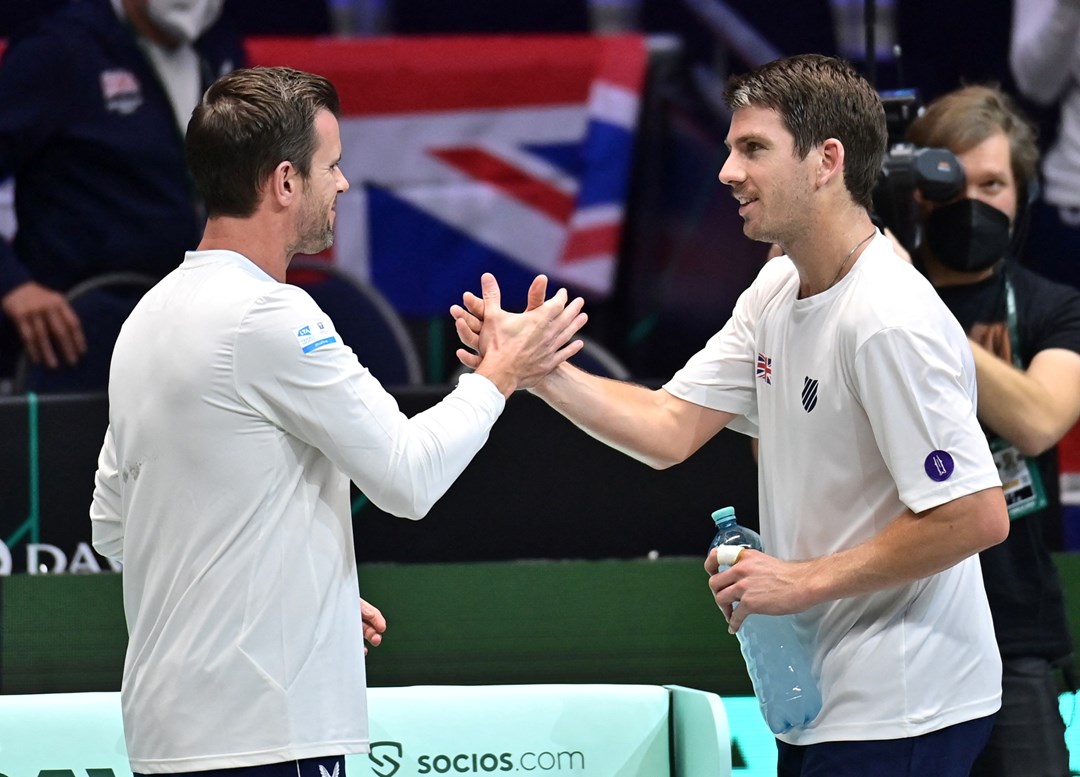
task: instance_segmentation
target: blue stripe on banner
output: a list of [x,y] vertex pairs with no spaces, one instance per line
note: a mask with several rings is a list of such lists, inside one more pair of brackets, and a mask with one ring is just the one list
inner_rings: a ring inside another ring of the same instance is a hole
[[332,343],[337,342],[336,337],[330,336],[309,344],[303,348],[303,353],[308,353],[321,347]]
[[565,173],[576,178],[580,176],[583,162],[582,155],[582,146],[580,142],[573,143],[531,144],[524,144],[523,149],[529,153],[543,159],[558,168]]
[[581,151],[584,160],[583,175],[577,200],[578,207],[625,203],[628,192],[634,136],[624,128],[594,119],[589,122],[587,135]]
[[444,315],[451,304],[460,303],[465,289],[479,294],[480,277],[483,272],[492,272],[498,280],[506,309],[521,309],[535,272],[475,240],[465,233],[432,217],[383,188],[366,185],[371,252],[371,279],[401,314],[421,316]]

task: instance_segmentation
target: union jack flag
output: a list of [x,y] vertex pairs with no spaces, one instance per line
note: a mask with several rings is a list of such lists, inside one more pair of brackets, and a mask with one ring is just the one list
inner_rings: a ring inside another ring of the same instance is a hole
[[129,96],[140,93],[140,85],[134,73],[126,69],[113,69],[100,72],[100,81],[104,98],[108,101],[120,96]]
[[756,376],[760,379],[764,380],[767,384],[771,384],[772,365],[772,359],[767,357],[761,353],[757,353]]
[[466,288],[476,290],[482,271],[496,274],[505,300],[522,301],[535,274],[546,273],[554,289],[563,284],[596,300],[611,296],[630,180],[632,151],[648,54],[644,37],[632,36],[509,36],[363,40],[254,38],[246,42],[252,64],[288,65],[324,75],[335,82],[341,98],[342,169],[352,186],[337,202],[336,242],[329,257],[338,266],[374,283],[403,315],[441,316]]

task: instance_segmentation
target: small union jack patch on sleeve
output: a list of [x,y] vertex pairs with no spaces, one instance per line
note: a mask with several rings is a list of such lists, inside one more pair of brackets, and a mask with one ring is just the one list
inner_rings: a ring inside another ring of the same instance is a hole
[[771,384],[772,366],[772,359],[767,357],[763,353],[758,353],[756,364],[756,377],[766,382],[766,384]]

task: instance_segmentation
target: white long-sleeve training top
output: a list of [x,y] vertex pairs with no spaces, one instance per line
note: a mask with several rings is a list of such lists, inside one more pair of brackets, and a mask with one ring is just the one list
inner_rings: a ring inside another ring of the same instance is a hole
[[467,374],[445,400],[410,419],[340,339],[331,322],[303,290],[274,280],[241,255],[227,251],[190,252],[183,263],[145,296],[123,327],[115,347],[109,389],[110,423],[101,452],[91,513],[95,549],[123,562],[125,610],[130,637],[121,686],[126,742],[134,772],[171,772],[231,768],[338,753],[366,752],[368,743],[363,646],[349,496],[350,479],[382,510],[410,518],[422,518],[481,448],[504,405],[504,398],[487,378]]

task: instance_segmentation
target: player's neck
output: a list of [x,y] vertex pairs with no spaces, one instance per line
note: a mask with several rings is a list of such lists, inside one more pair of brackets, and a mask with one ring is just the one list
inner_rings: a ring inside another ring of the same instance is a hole
[[850,219],[845,223],[829,229],[816,229],[804,239],[790,246],[789,253],[799,272],[800,282],[800,299],[827,291],[847,276],[877,231],[864,210],[861,218]]
[[239,253],[272,277],[281,282],[285,282],[289,257],[283,247],[286,241],[273,229],[255,219],[249,218],[219,217],[209,218],[198,250],[227,250]]

